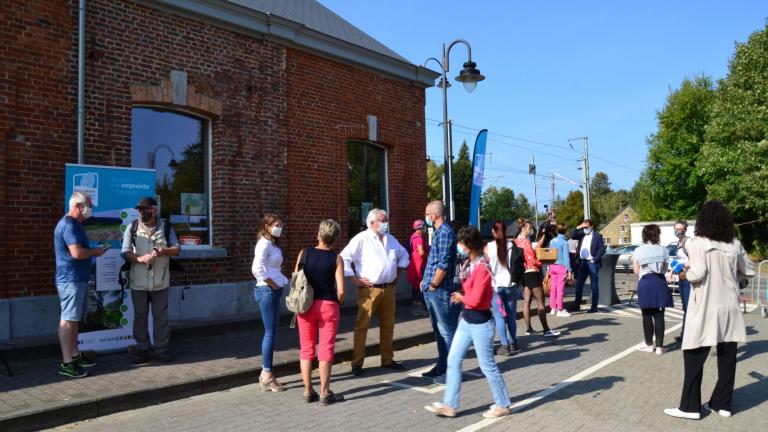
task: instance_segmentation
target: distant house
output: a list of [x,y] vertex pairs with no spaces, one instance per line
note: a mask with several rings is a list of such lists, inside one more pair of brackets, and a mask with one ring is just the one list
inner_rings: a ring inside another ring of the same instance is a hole
[[[632,206],[626,206],[607,223],[600,231],[606,244],[612,247],[616,247],[633,243],[630,225],[638,221],[638,214]],[[639,238],[634,242],[637,243]]]
[[[651,221],[645,222],[632,223],[631,226],[632,238],[635,239],[634,243],[642,243],[642,231],[645,226],[652,224],[658,225],[660,229],[660,244],[665,245],[677,242],[677,238],[674,232],[674,226],[677,221]],[[694,237],[695,227],[696,220],[688,220],[688,227],[686,233],[687,237]]]

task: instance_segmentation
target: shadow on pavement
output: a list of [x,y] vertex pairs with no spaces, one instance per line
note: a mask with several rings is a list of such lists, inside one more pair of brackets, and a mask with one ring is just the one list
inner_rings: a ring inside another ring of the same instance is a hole
[[758,341],[754,341],[741,345],[738,349],[737,362],[742,362],[756,355],[763,354],[768,352],[768,340],[762,340]]
[[733,406],[732,408],[735,413],[757,407],[768,401],[768,377],[762,375],[754,371],[748,374],[757,381],[735,389],[732,399]]
[[533,409],[551,400],[565,400],[575,396],[593,393],[597,393],[611,389],[615,383],[624,381],[624,377],[618,376],[608,376],[604,377],[597,377],[584,380],[573,383],[561,391],[532,403],[522,408],[516,412],[521,413]]

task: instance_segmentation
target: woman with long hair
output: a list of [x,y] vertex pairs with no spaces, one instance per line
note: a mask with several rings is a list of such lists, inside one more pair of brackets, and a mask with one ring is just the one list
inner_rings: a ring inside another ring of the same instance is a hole
[[262,369],[259,380],[262,392],[270,391],[274,392],[283,391],[284,387],[275,378],[272,372],[272,367],[274,344],[280,309],[280,300],[284,288],[289,282],[286,276],[281,273],[281,267],[283,260],[282,252],[276,241],[282,235],[283,227],[282,220],[275,214],[265,213],[261,221],[257,237],[252,266],[252,273],[256,279],[256,286],[254,290],[254,298],[259,305],[264,329],[264,335],[262,341]]
[[662,354],[666,352],[663,343],[665,328],[664,316],[666,307],[670,307],[674,305],[665,275],[669,256],[667,248],[660,245],[660,229],[658,225],[651,224],[645,226],[642,231],[642,238],[643,244],[634,251],[632,258],[633,271],[639,278],[637,291],[638,297],[638,303],[641,309],[645,343],[638,348],[642,351]]
[[486,245],[485,254],[489,261],[489,265],[493,275],[493,289],[492,310],[500,344],[497,354],[508,356],[518,351],[516,332],[516,304],[519,294],[517,290],[521,289],[513,279],[508,266],[508,252],[509,246],[506,239],[506,224],[502,221],[496,221],[492,228],[493,240]]
[[[714,200],[703,203],[696,218],[695,237],[687,244],[688,257],[686,278],[692,284],[686,315],[682,346],[684,365],[684,380],[679,408],[665,409],[667,415],[689,419],[700,419],[702,407],[705,411],[713,411],[724,417],[731,417],[731,406],[735,379],[737,344],[746,342],[746,332],[744,320],[739,307],[739,282],[755,275],[753,265],[736,236],[732,214],[722,202]],[[718,379],[708,403],[701,405],[701,387],[704,364],[713,345],[717,351]]]
[[470,345],[474,345],[475,351],[481,370],[487,379],[495,402],[483,413],[483,417],[494,418],[505,416],[510,413],[509,405],[510,401],[507,387],[493,356],[494,325],[492,319],[491,305],[493,276],[483,253],[484,243],[479,231],[474,226],[465,226],[459,230],[457,237],[457,253],[465,257],[469,263],[460,276],[462,290],[454,292],[451,296],[451,303],[463,304],[464,310],[450,346],[447,363],[446,386],[442,403],[438,402],[425,406],[426,410],[445,417],[455,417],[458,408],[462,376],[461,365]]
[[[302,380],[304,385],[304,400],[308,403],[318,400],[324,405],[343,401],[345,397],[330,390],[330,379],[340,316],[340,306],[345,300],[343,259],[331,249],[340,232],[340,225],[331,218],[320,222],[317,238],[317,246],[303,250],[299,255],[294,272],[303,269],[309,284],[313,289],[313,303],[307,311],[297,316],[300,344],[300,364]],[[319,363],[320,393],[316,393],[312,385],[312,361],[316,357]],[[317,354],[315,343],[318,339]]]
[[535,232],[531,223],[524,219],[518,219],[518,224],[519,230],[515,242],[516,246],[524,250],[524,272],[523,279],[524,289],[523,296],[524,302],[523,315],[526,328],[526,336],[535,333],[530,322],[531,297],[535,297],[537,304],[537,314],[541,323],[543,336],[548,337],[555,337],[560,335],[560,331],[551,331],[547,323],[546,312],[546,305],[542,286],[541,263],[538,259],[529,239]]

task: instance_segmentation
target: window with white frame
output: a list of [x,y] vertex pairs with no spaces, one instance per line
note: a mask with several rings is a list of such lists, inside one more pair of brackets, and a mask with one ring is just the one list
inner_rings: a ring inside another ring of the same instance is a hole
[[623,233],[624,231],[625,233],[625,225],[619,225],[619,232]]
[[132,111],[131,166],[137,168],[146,168],[155,169],[156,175],[155,195],[159,205],[161,217],[171,223],[181,243],[186,246],[199,245],[206,246],[211,244],[210,222],[209,161],[208,120],[184,113],[160,108],[146,107],[134,107]]

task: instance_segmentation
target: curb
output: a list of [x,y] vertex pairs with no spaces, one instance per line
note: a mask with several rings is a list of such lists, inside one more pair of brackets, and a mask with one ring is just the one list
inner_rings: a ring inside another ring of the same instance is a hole
[[[44,409],[0,420],[0,430],[7,432],[17,432],[36,431],[116,413],[187,398],[198,395],[220,391],[256,383],[261,370],[258,366],[239,370],[235,372],[177,383],[172,385],[138,390],[133,392],[95,399],[76,402],[49,409]],[[394,350],[402,350],[434,341],[433,331],[402,337],[393,341]],[[289,374],[299,373],[301,362],[297,359],[274,366],[275,372]],[[346,349],[335,353],[334,365],[351,360],[353,349]],[[380,354],[379,345],[366,345],[366,357]],[[531,316],[535,316],[537,309],[531,308]],[[522,312],[517,312],[517,319],[522,319]],[[574,301],[568,301],[565,305],[572,305]]]

